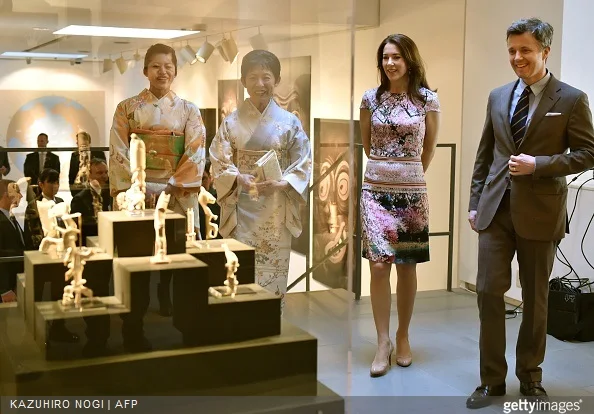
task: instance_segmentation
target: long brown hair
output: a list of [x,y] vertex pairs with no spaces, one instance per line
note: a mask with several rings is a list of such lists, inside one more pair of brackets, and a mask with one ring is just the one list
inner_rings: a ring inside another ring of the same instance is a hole
[[396,45],[405,61],[409,71],[408,74],[409,80],[407,93],[410,99],[424,104],[426,99],[420,92],[421,87],[430,89],[427,82],[426,77],[424,64],[417,47],[413,40],[403,34],[393,34],[386,37],[381,43],[377,51],[377,66],[381,80],[376,95],[376,100],[379,102],[381,95],[390,89],[390,81],[383,68],[383,55],[384,47],[389,43]]

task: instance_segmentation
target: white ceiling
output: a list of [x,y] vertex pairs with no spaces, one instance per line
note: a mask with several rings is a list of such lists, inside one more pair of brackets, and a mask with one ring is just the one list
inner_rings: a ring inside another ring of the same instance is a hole
[[[220,39],[223,32],[231,34],[240,44],[257,33],[259,28],[269,42],[279,41],[350,29],[351,0],[41,0],[0,0],[0,52],[34,50],[40,52],[67,53],[86,52],[94,59],[102,59],[108,56],[123,53],[129,58],[138,49],[145,49],[157,41],[150,39],[96,38],[76,36],[64,37],[53,35],[54,31],[72,24],[171,29],[190,29],[197,24],[206,28],[201,34],[162,42],[181,46],[186,40],[198,47],[206,35],[213,36],[208,40],[214,43]],[[355,13],[357,28],[377,26],[379,22],[379,0],[367,0],[364,6],[359,5]]]

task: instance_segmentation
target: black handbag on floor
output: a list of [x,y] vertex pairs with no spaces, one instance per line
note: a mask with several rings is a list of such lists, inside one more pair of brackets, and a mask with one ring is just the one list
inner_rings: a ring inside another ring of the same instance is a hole
[[547,333],[560,340],[570,340],[586,342],[589,341],[594,341],[594,291],[583,292],[584,288],[591,290],[591,286],[594,282],[586,283],[579,281],[578,288],[572,284],[572,279],[564,278],[555,278],[550,280],[549,287]]

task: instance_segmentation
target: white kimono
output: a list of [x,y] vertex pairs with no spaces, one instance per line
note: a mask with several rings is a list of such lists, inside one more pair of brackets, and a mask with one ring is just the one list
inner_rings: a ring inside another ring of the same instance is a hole
[[[157,200],[160,193],[166,188],[167,184],[184,188],[200,188],[205,162],[205,128],[198,108],[192,103],[180,98],[172,91],[158,100],[149,90],[145,89],[138,95],[121,102],[116,109],[110,134],[110,159],[109,170],[110,186],[112,193],[128,189],[131,184],[129,149],[129,137],[132,132],[144,130],[155,131],[162,131],[164,135],[173,133],[184,137],[184,153],[179,162],[175,171],[162,179],[151,181],[147,176],[147,199],[154,194]],[[194,208],[195,223],[199,223],[198,218],[198,210],[197,193],[178,199],[172,196],[169,207],[175,211],[185,215],[187,208]]]
[[[309,140],[296,116],[282,109],[272,99],[262,114],[247,98],[238,109],[224,119],[209,149],[218,201],[221,207],[220,232],[224,237],[234,238],[255,248],[255,274],[257,283],[281,297],[286,293],[291,245],[291,236],[298,237],[302,230],[299,205],[305,202],[311,171],[311,149]],[[236,179],[239,174],[250,174],[254,169],[254,163],[270,149],[275,149],[283,174],[283,179],[290,184],[289,190],[276,192],[269,196],[260,196],[257,201],[250,199],[248,188],[239,188]]]

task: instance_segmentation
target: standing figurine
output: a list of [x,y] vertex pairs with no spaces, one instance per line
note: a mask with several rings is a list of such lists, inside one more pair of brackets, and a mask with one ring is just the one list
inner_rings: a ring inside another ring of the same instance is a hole
[[165,227],[165,221],[167,206],[171,196],[163,191],[158,198],[154,216],[155,244],[154,255],[150,260],[151,263],[158,264],[170,263],[171,259],[166,256],[167,252],[167,245]]
[[131,179],[131,187],[126,191],[118,194],[116,198],[120,210],[128,210],[129,212],[145,210],[146,178],[146,147],[144,142],[134,133],[132,133],[130,143],[130,170],[132,174]]
[[211,210],[208,206],[208,204],[213,204],[216,202],[216,198],[209,192],[205,188],[201,186],[199,195],[198,196],[198,201],[200,205],[201,205],[205,215],[206,237],[207,240],[216,238],[218,234],[218,226],[215,222],[218,218],[218,216],[213,214]]
[[[68,229],[77,229],[77,225],[74,219],[79,217],[81,213],[69,214],[70,208],[69,204],[63,202],[56,204],[50,205],[49,209],[45,210],[48,204],[54,201],[44,203],[37,202],[38,210],[41,205],[40,215],[40,219],[42,223],[42,227],[45,233],[48,223],[50,227],[41,242],[39,247],[39,251],[46,253],[50,250],[51,246],[55,246],[56,252],[59,255],[63,254],[65,248],[63,236]],[[65,227],[60,227],[58,219],[61,219]],[[45,212],[47,210],[47,217]]]
[[89,249],[77,247],[76,243],[80,230],[73,228],[68,228],[63,235],[63,242],[65,249],[65,254],[63,262],[69,269],[65,274],[65,281],[72,279],[71,283],[65,287],[61,304],[64,306],[73,305],[77,308],[81,308],[83,295],[88,298],[93,298],[93,291],[89,288],[85,287],[86,279],[82,278],[84,267],[88,258],[93,255],[93,251]]
[[186,214],[187,220],[187,224],[186,241],[192,243],[196,241],[196,234],[194,224],[194,212],[193,208],[188,208]]
[[218,298],[225,296],[230,296],[234,298],[239,284],[236,275],[239,265],[238,258],[234,252],[230,250],[227,244],[223,242],[222,246],[225,252],[226,262],[225,266],[227,270],[226,279],[224,282],[225,287],[219,288],[209,287],[208,291],[211,296]]
[[78,149],[79,155],[79,169],[74,182],[76,184],[87,185],[90,171],[90,165],[91,157],[89,136],[87,134],[83,134],[79,133],[77,136]]
[[226,279],[224,283],[227,288],[227,292],[226,295],[230,295],[233,299],[237,291],[238,281],[236,275],[239,265],[238,258],[234,252],[229,249],[228,245],[225,242],[222,246],[225,252],[226,262],[225,266],[227,271]]

